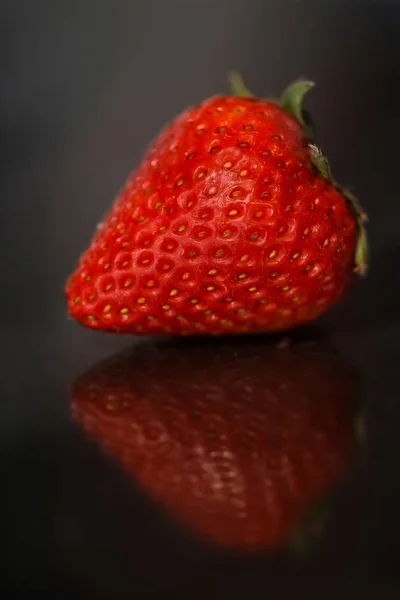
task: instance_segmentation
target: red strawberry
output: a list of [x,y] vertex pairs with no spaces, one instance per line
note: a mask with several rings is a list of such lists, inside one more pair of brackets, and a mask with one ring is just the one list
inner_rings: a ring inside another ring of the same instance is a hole
[[291,532],[312,502],[319,498],[346,471],[353,448],[353,422],[355,387],[354,375],[335,357],[322,352],[315,346],[301,344],[282,349],[260,341],[226,344],[144,344],[129,352],[100,363],[78,379],[73,389],[72,414],[89,435],[100,443],[155,499],[192,530],[218,544],[248,548],[269,547],[282,543]]
[[97,329],[130,333],[236,333],[286,329],[319,316],[341,297],[352,279],[353,270],[365,270],[366,237],[362,224],[364,216],[354,196],[332,180],[327,161],[311,142],[301,107],[302,97],[312,84],[303,81],[290,86],[279,103],[242,96],[215,97],[187,110],[161,133],[125,185],[68,282],[66,289],[69,313],[84,325]]

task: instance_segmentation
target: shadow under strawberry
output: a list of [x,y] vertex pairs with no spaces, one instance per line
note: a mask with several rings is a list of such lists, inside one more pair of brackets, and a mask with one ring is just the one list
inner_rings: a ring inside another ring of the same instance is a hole
[[76,380],[73,387],[71,409],[76,422],[109,454],[161,505],[192,532],[218,546],[243,550],[271,549],[286,544],[302,553],[321,532],[327,516],[327,493],[346,472],[354,456],[355,444],[354,418],[357,410],[357,376],[324,342],[308,338],[300,332],[288,338],[259,337],[224,340],[196,339],[144,343],[96,365]]

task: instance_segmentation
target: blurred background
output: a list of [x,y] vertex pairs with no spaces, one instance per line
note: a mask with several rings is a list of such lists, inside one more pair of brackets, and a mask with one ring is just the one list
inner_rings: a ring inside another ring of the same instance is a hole
[[[63,292],[65,279],[130,170],[137,164],[146,146],[162,126],[187,106],[215,94],[228,91],[226,74],[232,68],[240,71],[255,95],[277,95],[290,81],[302,75],[318,83],[307,102],[317,124],[317,141],[330,158],[336,178],[356,191],[370,217],[371,273],[324,322],[338,343],[363,371],[367,397],[373,410],[379,448],[374,473],[376,484],[358,495],[370,494],[369,523],[377,546],[390,527],[389,518],[378,514],[384,495],[390,516],[399,490],[392,477],[398,467],[397,348],[400,331],[399,143],[400,39],[400,0],[125,0],[1,0],[0,7],[1,242],[1,315],[3,412],[0,429],[5,456],[5,481],[8,509],[31,493],[34,507],[22,525],[12,510],[8,522],[10,548],[30,545],[33,516],[44,510],[33,480],[22,479],[16,473],[27,472],[26,455],[48,456],[48,445],[58,431],[62,439],[67,408],[65,400],[70,379],[88,365],[127,343],[114,336],[102,338],[67,321]],[[382,546],[380,574],[391,582],[394,568],[394,538]],[[32,457],[31,472],[46,482],[48,472]],[[358,535],[367,536],[360,516]]]

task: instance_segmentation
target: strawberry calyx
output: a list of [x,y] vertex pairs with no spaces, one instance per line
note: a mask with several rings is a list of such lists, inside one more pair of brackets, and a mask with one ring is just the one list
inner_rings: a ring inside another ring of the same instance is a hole
[[333,186],[342,196],[345,200],[348,207],[356,223],[357,235],[354,260],[355,264],[355,272],[362,276],[366,274],[367,270],[368,246],[368,242],[366,230],[364,225],[368,221],[368,217],[361,205],[358,199],[351,190],[342,186],[332,177],[330,167],[328,160],[317,146],[313,144],[309,144],[310,155],[313,166],[321,176],[328,180]]
[[315,128],[311,116],[303,107],[303,101],[305,96],[315,85],[313,81],[299,79],[287,87],[278,101],[279,106],[287,113],[296,120],[305,132],[309,140],[313,140],[315,133]]
[[247,87],[240,73],[236,71],[231,71],[228,76],[230,87],[234,95],[240,97],[246,97],[250,98],[254,97],[254,96]]
[[328,523],[332,508],[334,493],[332,489],[325,494],[315,500],[312,504],[305,512],[299,522],[290,533],[286,541],[285,547],[288,552],[295,557],[300,560],[308,559],[318,545],[324,533]]
[[[365,224],[368,220],[367,214],[363,209],[358,199],[351,190],[340,185],[332,176],[328,159],[313,142],[315,133],[313,121],[309,113],[303,107],[303,102],[306,95],[314,86],[314,82],[300,78],[287,87],[278,100],[272,100],[301,126],[309,142],[309,149],[312,165],[319,175],[330,182],[333,187],[339,192],[344,199],[352,215],[356,225],[356,241],[354,259],[356,273],[362,276],[367,273],[368,242]],[[234,94],[241,97],[254,97],[245,84],[240,74],[232,71],[229,76],[231,88]]]
[[357,471],[365,466],[368,432],[364,407],[360,406],[356,411],[353,419],[354,447],[349,465],[346,471],[332,487],[314,501],[305,512],[300,520],[291,532],[286,541],[286,548],[289,552],[300,560],[309,558],[312,553],[319,543],[328,525],[330,518],[334,502],[341,487],[344,483],[352,478]]
[[[299,79],[287,87],[279,99],[269,99],[277,104],[295,120],[296,120],[305,132],[309,140],[313,140],[314,136],[314,125],[310,114],[302,106],[305,95],[314,87],[315,83],[308,80]],[[255,98],[254,94],[248,89],[240,73],[234,71],[229,73],[229,80],[230,86],[235,96],[249,98]]]

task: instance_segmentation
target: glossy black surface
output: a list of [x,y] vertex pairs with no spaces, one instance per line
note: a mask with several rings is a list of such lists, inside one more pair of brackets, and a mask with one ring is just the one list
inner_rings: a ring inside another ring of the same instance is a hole
[[[340,592],[361,593],[366,597],[398,597],[400,589],[400,523],[398,339],[400,332],[400,265],[398,169],[399,110],[400,6],[396,0],[319,1],[315,0],[212,0],[60,2],[15,2],[10,0],[1,2],[1,69],[0,122],[2,135],[1,176],[1,400],[0,411],[2,560],[0,597],[15,598],[38,592],[60,598],[205,598],[241,598],[266,595],[273,589],[276,597],[287,597],[300,589],[334,597]],[[251,90],[278,93],[288,81],[302,74],[318,82],[308,104],[318,125],[319,143],[331,160],[337,179],[354,185],[370,217],[371,260],[369,278],[358,283],[344,303],[320,322],[319,327],[360,375],[368,434],[365,461],[340,491],[329,526],[309,563],[295,568],[279,556],[234,556],[201,543],[170,519],[139,486],[82,433],[70,416],[70,388],[76,377],[94,363],[137,341],[85,331],[66,318],[63,291],[64,281],[97,222],[146,145],[165,121],[188,105],[224,89],[226,72],[234,66],[243,72]]]

